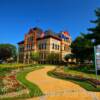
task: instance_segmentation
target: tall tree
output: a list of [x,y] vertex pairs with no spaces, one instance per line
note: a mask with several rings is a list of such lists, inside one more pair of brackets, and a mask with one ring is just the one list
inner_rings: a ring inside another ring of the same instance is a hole
[[[75,55],[78,60],[80,60],[80,62],[84,62],[86,60],[93,60],[93,45],[97,45],[100,44],[100,8],[99,8],[95,10],[95,12],[97,19],[93,21],[90,21],[96,25],[95,27],[91,28],[88,29],[89,33],[87,34],[81,34],[81,36],[78,36],[72,43],[71,48],[72,46],[72,51]],[[91,41],[93,38],[95,41],[93,44]]]
[[75,56],[77,59],[78,60],[81,62],[85,62],[83,61],[88,60],[88,61],[92,60],[93,56],[93,45],[91,41],[85,38],[85,34],[81,34],[81,36],[77,37],[72,43],[71,45],[72,49],[72,53],[76,55]]
[[96,20],[90,22],[93,23],[96,25],[96,26],[92,28],[90,28],[88,29],[89,33],[89,35],[88,33],[86,37],[89,39],[95,39],[95,43],[93,44],[97,45],[100,44],[100,8],[99,8],[95,10],[95,14],[97,18]]

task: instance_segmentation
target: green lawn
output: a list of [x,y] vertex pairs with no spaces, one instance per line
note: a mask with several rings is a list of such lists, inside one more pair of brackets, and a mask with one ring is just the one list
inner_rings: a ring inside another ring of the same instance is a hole
[[18,63],[8,63],[6,64],[0,64],[0,68],[5,68],[3,67],[8,68],[20,68],[29,66],[29,64],[24,64],[20,63],[16,64]]

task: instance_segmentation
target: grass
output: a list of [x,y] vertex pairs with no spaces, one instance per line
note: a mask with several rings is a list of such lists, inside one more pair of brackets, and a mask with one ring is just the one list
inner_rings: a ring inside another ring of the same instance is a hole
[[29,93],[30,97],[36,96],[40,96],[43,95],[42,91],[40,89],[36,84],[30,82],[26,79],[26,75],[30,72],[41,68],[43,67],[37,67],[39,68],[35,68],[22,71],[24,72],[18,73],[17,77],[17,81],[18,80],[25,86],[29,89]]
[[0,97],[0,100],[23,100],[30,97],[29,96],[29,95],[24,94],[22,95],[21,95],[17,97],[11,97],[3,98],[1,99]]
[[7,73],[8,73],[12,70],[8,68],[2,68],[4,67],[0,68],[0,76],[5,76],[6,74]]
[[5,64],[0,64],[0,68],[21,68],[30,66],[32,64],[27,64],[17,63],[19,64],[15,63],[9,63]]
[[68,78],[65,79],[57,76],[51,71],[50,70],[47,74],[52,77],[56,78],[61,79],[72,82],[79,85],[80,86],[85,89],[89,91],[91,91],[100,92],[100,87],[96,88],[92,85],[85,81],[82,81]]

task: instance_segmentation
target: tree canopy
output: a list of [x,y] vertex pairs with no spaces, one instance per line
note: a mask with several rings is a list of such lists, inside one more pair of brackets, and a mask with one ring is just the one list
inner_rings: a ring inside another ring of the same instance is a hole
[[96,45],[100,44],[100,8],[99,8],[95,10],[95,14],[97,18],[96,19],[96,20],[90,22],[95,24],[95,27],[91,28],[88,28],[89,34],[87,34],[86,38],[88,39],[92,39],[90,40],[95,39],[95,41],[94,45]]
[[60,62],[59,61],[60,58],[58,53],[51,52],[47,57],[47,60],[52,63],[56,62]]
[[38,52],[32,52],[31,55],[31,59],[34,61],[38,61],[40,57]]
[[7,60],[7,59],[12,57],[14,60],[16,56],[16,47],[14,45],[10,44],[0,44],[0,60]]
[[66,54],[64,58],[67,62],[69,59],[73,59],[77,57],[73,54],[68,54],[67,55]]
[[84,34],[80,34],[82,35],[78,37],[72,42],[71,46],[72,48],[72,53],[76,55],[74,56],[78,59],[79,59],[80,62],[84,62],[85,60],[89,60],[89,61],[93,59],[93,45],[91,41],[87,39],[86,39]]

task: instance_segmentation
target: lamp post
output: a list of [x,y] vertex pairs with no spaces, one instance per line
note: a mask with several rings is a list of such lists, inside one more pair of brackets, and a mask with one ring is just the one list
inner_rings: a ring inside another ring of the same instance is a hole
[[[98,81],[98,71],[96,63],[96,46],[95,45],[93,46],[94,52],[94,64],[95,68],[96,78]],[[96,40],[94,39],[92,39],[92,43],[94,44]]]

